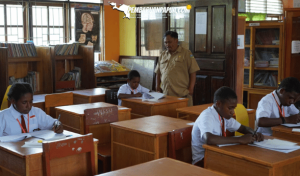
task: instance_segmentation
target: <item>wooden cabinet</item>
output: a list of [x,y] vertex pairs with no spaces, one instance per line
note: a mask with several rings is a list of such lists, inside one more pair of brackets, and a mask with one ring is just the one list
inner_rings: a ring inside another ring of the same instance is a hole
[[247,107],[252,109],[256,108],[259,100],[265,95],[271,92],[276,89],[278,84],[283,78],[283,29],[283,22],[263,21],[259,21],[255,22],[251,21],[252,22],[246,22],[245,41],[244,78],[244,89],[247,93],[247,97],[243,97],[247,99]]
[[[116,84],[126,84],[127,82],[127,76],[129,72],[130,71],[123,71],[119,72],[111,72],[99,73],[95,74],[95,87],[100,87],[113,88],[117,88],[117,86],[115,87]],[[114,87],[111,87],[112,86]]]

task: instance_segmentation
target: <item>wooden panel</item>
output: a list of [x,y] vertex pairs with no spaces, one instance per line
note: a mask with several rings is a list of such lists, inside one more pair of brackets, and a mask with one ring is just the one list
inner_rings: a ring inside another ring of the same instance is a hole
[[111,130],[109,122],[108,124],[104,124],[94,125],[89,127],[89,132],[92,133],[93,133],[93,138],[95,138],[99,140],[99,143],[97,144],[103,144],[110,143],[111,141]]
[[[195,51],[193,52],[199,52],[206,53],[207,51],[207,34],[195,34]],[[195,12],[194,17],[196,20],[196,16],[197,12],[206,12],[208,11],[208,7],[197,7],[196,9],[195,7]],[[207,22],[208,22],[208,19],[207,19],[206,18]],[[206,30],[208,30],[207,28]],[[207,17],[208,18],[208,15]]]
[[248,107],[246,108],[253,109],[257,109],[258,102],[266,95],[264,94],[260,94],[248,93]]
[[15,64],[13,63],[9,63],[8,66],[8,77],[14,76],[17,80],[17,78],[22,78],[26,76],[28,72],[28,68],[29,66],[27,62],[23,62],[21,63]]
[[166,135],[164,136],[159,137],[159,158],[167,157],[168,155],[168,147],[167,149],[168,143],[168,138],[167,140],[168,136]]
[[176,102],[178,103],[162,104],[164,105],[154,106],[152,107],[152,111],[151,115],[162,115],[170,117],[172,117],[176,118],[177,116],[176,109],[178,108],[187,107],[187,102]]
[[79,46],[79,48],[78,53],[83,56],[84,56],[84,61],[81,63],[74,62],[74,66],[80,67],[81,69],[82,76],[81,81],[81,87],[86,89],[93,88],[95,87],[95,83],[94,66],[94,48],[90,46]]
[[211,38],[212,44],[212,48],[211,52],[214,53],[225,53],[225,22],[226,12],[225,10],[226,6],[213,6],[212,9],[212,40]]
[[[58,117],[58,114],[61,114],[61,116],[60,120],[62,123],[64,127],[64,129],[70,131],[81,134],[84,134],[83,128],[83,124],[80,123],[83,123],[83,116],[75,115],[62,111],[58,109],[56,109],[56,113]],[[82,128],[82,132],[81,130]]]
[[73,104],[79,104],[92,103],[90,102],[89,101],[89,97],[80,95],[74,94],[73,100]]
[[296,134],[282,132],[280,131],[275,131],[273,130],[272,136],[279,138],[281,138],[285,140],[296,141],[296,142],[300,142],[300,136]]
[[150,116],[151,114],[151,105],[147,105],[141,104],[137,102],[134,102],[122,101],[122,106],[126,107],[131,108],[131,111],[132,113],[141,115]]
[[273,171],[274,176],[279,176],[294,175],[299,175],[300,161],[296,161],[298,162],[293,162],[292,164],[284,165],[279,167],[275,167]]
[[213,99],[215,91],[221,87],[225,85],[225,81],[224,79],[226,78],[217,76],[212,76],[211,79],[211,102],[213,102]]
[[129,109],[128,111],[124,111],[120,112],[119,110],[118,117],[118,121],[129,120],[131,119],[131,114]]
[[194,89],[193,100],[193,104],[194,106],[197,105],[205,104],[210,102],[210,85],[209,76],[205,75],[196,75],[196,81]]
[[209,70],[220,71],[224,71],[224,69],[225,59],[220,59],[204,58],[197,58],[196,61],[198,64],[200,68],[200,70]]
[[141,115],[133,113],[131,113],[131,119],[142,118],[143,117],[147,117],[145,115]]
[[[25,158],[21,158],[14,155],[6,151],[0,150],[0,154],[1,158],[0,163],[0,167],[3,167],[13,171],[17,174],[21,175],[25,175],[26,171],[26,165]],[[17,168],[19,169],[16,169]]]

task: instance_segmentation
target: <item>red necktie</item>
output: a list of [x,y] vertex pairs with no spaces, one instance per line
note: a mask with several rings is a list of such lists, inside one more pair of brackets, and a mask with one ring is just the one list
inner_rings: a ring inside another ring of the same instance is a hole
[[[21,124],[24,130],[27,132],[26,124],[24,118],[23,114],[22,116],[21,114]],[[22,133],[25,133],[23,131],[22,129]]]

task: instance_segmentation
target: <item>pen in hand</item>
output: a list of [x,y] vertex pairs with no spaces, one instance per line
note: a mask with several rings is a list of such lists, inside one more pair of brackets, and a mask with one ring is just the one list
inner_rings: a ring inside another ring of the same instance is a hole
[[252,137],[254,137],[256,135],[258,128],[257,126],[257,128],[253,134]]
[[60,124],[60,120],[59,122],[61,115],[62,114],[59,114],[58,119],[56,123],[55,129],[57,129],[57,128]]

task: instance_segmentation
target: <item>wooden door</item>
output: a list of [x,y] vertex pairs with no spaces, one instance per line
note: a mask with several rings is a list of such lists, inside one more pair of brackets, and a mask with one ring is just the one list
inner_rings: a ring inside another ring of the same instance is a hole
[[285,46],[285,72],[284,77],[296,77],[299,81],[300,79],[300,72],[299,68],[300,62],[300,53],[296,54],[291,54],[291,45],[292,41],[296,40],[300,41],[300,32],[299,34],[300,28],[300,8],[295,8],[293,9],[286,9],[285,12],[285,41],[286,39]]
[[[194,1],[192,4],[192,8],[190,14],[190,49],[194,55],[198,64],[199,64],[200,70],[197,74],[198,76],[194,94],[194,105],[209,103],[213,102],[213,96],[215,91],[222,86],[228,86],[235,90],[235,79],[236,57],[236,34],[237,10],[235,10],[237,6],[237,0],[203,0],[201,1]],[[205,92],[197,92],[201,90]]]

